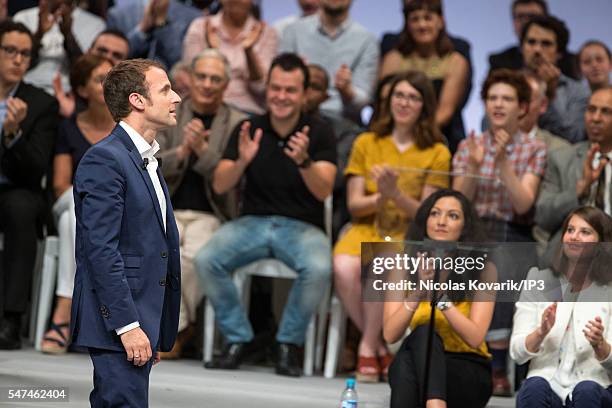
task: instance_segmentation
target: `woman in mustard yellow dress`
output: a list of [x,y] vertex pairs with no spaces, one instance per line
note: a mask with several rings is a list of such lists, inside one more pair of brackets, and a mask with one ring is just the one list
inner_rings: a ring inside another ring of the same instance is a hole
[[388,114],[371,125],[372,132],[363,133],[355,141],[345,173],[347,180],[347,205],[352,217],[351,226],[335,245],[333,257],[335,289],[350,317],[362,334],[358,350],[359,355],[356,375],[359,381],[378,381],[380,376],[384,377],[391,359],[382,340],[382,302],[361,302],[360,261],[361,242],[375,242],[387,239],[401,240],[421,201],[438,189],[449,187],[448,174],[451,156],[443,137],[434,122],[436,106],[433,87],[425,75],[418,72],[408,72],[397,76],[392,82],[389,95],[386,101]]
[[[435,333],[432,344],[426,408],[463,407],[484,408],[492,393],[490,354],[484,341],[493,315],[495,293],[472,291],[468,289],[462,293],[457,291],[438,293],[435,314]],[[393,344],[401,339],[409,326],[412,331],[404,340],[389,369],[389,383],[391,387],[390,408],[404,408],[421,407],[428,339],[428,325],[430,320],[431,308],[427,293],[421,291],[417,289],[406,293],[405,300],[395,299],[385,302],[383,331],[385,340]],[[444,241],[447,248],[449,242],[463,242],[470,246],[486,240],[483,226],[471,203],[462,193],[451,190],[440,190],[430,196],[419,209],[407,235],[408,241]],[[440,271],[440,281],[464,282],[477,278],[481,281],[494,281],[497,271],[491,263],[485,261],[483,270],[470,271]],[[435,272],[431,269],[420,269],[418,275],[420,280],[432,279]],[[470,257],[476,265],[479,250],[474,249]]]

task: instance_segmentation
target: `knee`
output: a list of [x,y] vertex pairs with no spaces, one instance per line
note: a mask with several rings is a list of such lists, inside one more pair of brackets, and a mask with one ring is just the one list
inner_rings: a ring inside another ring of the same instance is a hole
[[589,395],[596,393],[600,393],[603,387],[599,384],[593,381],[587,380],[578,383],[574,388],[572,392],[574,396],[577,394],[583,393]]
[[543,377],[535,376],[526,379],[522,384],[517,397],[517,402],[528,402],[536,396],[540,396],[547,393],[551,391],[550,383],[545,379]]
[[361,266],[359,257],[355,256],[341,255],[337,255],[333,257],[333,266],[334,280],[340,285],[346,282],[350,282],[360,279],[360,270]]

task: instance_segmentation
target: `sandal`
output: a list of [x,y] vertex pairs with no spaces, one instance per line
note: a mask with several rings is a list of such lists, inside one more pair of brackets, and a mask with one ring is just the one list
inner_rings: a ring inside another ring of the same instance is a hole
[[60,338],[60,339],[47,336],[44,337],[43,341],[53,343],[51,344],[41,344],[41,351],[46,354],[63,354],[67,352],[68,346],[68,339],[61,330],[65,328],[69,328],[70,324],[69,322],[58,324],[51,322],[48,333],[52,331],[56,333]]
[[386,354],[378,357],[380,366],[381,368],[381,378],[383,382],[387,382],[388,380],[388,373],[389,367],[394,359],[394,355],[390,353],[386,353]]
[[368,357],[363,356],[359,356],[356,370],[355,375],[358,382],[369,383],[374,383],[379,381],[380,372],[380,368],[378,359],[376,356]]

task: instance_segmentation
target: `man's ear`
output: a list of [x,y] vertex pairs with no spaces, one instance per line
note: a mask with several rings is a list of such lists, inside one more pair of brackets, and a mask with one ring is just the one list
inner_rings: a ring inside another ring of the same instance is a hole
[[139,111],[143,111],[144,109],[145,103],[145,99],[141,94],[133,92],[128,96],[128,100],[130,104],[135,110]]
[[527,102],[521,102],[520,104],[519,102],[519,107],[520,111],[519,115],[519,119],[521,119],[526,116],[529,110],[529,103]]

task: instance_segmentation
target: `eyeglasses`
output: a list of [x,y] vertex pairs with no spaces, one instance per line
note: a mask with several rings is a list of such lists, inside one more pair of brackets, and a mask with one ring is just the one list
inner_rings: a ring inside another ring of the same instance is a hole
[[406,94],[402,92],[396,91],[394,91],[391,95],[392,98],[406,102],[417,104],[423,103],[423,99],[420,95],[416,94]]
[[96,55],[104,57],[110,56],[112,59],[119,60],[124,60],[128,57],[127,56],[121,53],[116,51],[112,51],[102,46],[98,46],[93,50]]
[[19,54],[24,60],[28,60],[31,58],[32,54],[31,50],[20,50],[15,47],[11,46],[0,46],[0,48],[8,57],[12,59],[14,58]]
[[208,77],[213,84],[218,85],[222,83],[223,83],[224,79],[223,77],[216,75],[210,75],[203,73],[194,72],[193,75],[197,82],[204,82]]
[[528,45],[533,46],[539,45],[544,48],[551,48],[555,46],[557,44],[551,40],[540,40],[533,38],[527,38],[525,41]]

